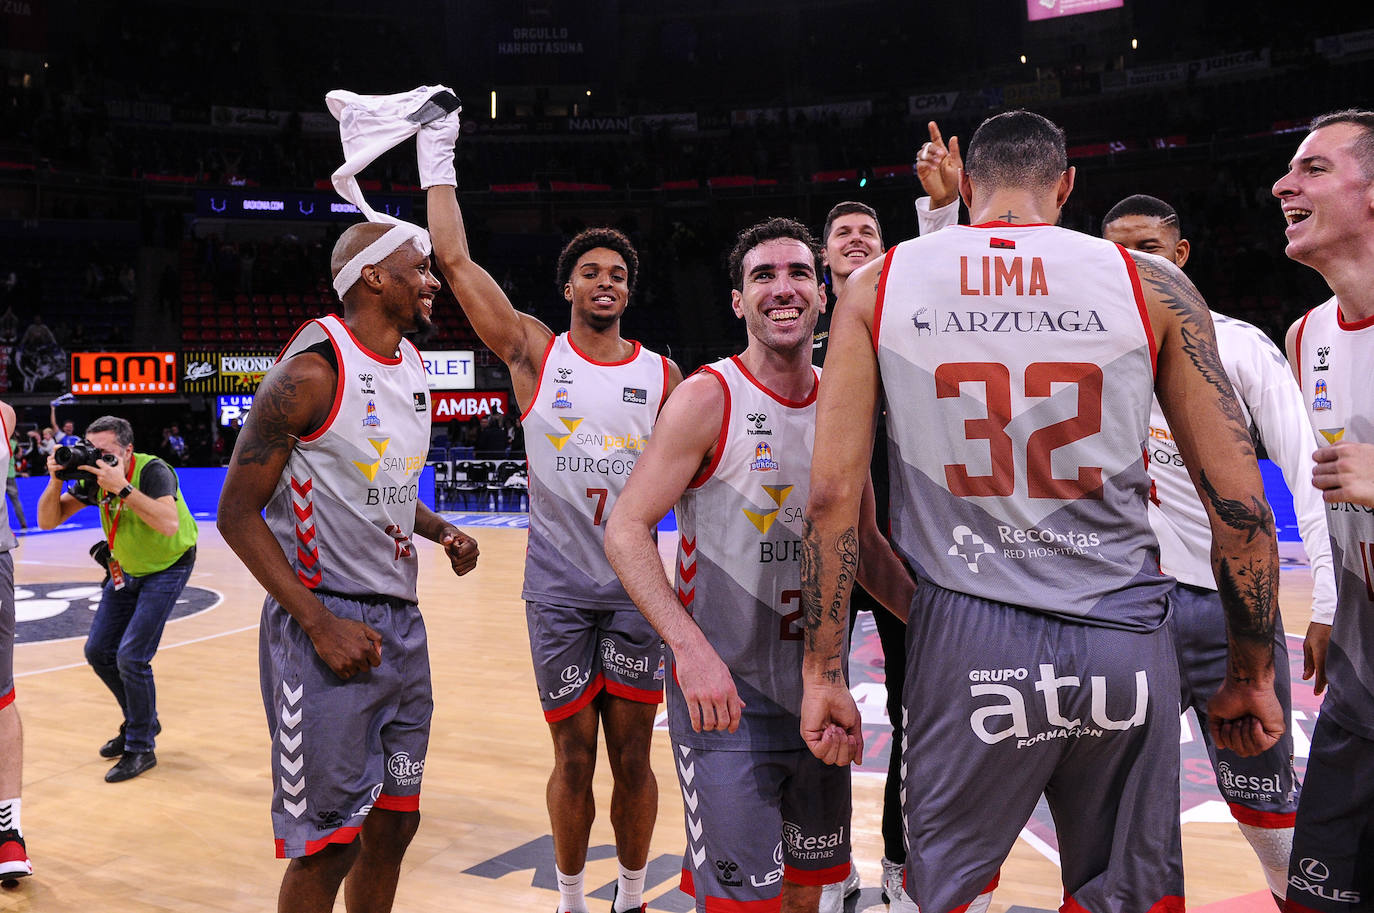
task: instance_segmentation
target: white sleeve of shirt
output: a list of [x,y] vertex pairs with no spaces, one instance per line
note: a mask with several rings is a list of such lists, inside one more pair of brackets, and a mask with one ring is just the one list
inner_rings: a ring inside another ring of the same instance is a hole
[[928,195],[915,199],[915,205],[918,221],[918,234],[924,236],[958,223],[959,209],[959,198],[942,207],[931,209],[931,199]]
[[1317,446],[1311,429],[1302,392],[1282,355],[1273,343],[1257,331],[1235,335],[1251,341],[1249,357],[1245,359],[1244,397],[1269,458],[1279,467],[1291,492],[1300,536],[1313,576],[1312,622],[1331,624],[1335,614],[1336,592],[1326,518],[1327,509],[1319,490],[1312,485],[1313,453]]

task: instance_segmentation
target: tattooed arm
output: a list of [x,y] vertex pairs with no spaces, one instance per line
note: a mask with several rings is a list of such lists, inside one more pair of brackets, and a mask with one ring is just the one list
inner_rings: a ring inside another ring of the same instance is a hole
[[265,376],[235,446],[218,505],[217,527],[223,538],[263,587],[295,620],[311,638],[319,655],[340,678],[346,679],[370,666],[380,665],[381,637],[375,630],[358,622],[341,619],[329,612],[297,576],[261,514],[276,489],[297,440],[322,426],[332,407],[337,376],[334,368],[318,355],[306,352],[279,363]]
[[802,557],[802,596],[804,620],[802,735],[812,752],[824,762],[842,765],[862,759],[862,721],[847,686],[845,643],[850,593],[859,571],[860,509],[871,457],[878,384],[877,364],[870,331],[882,261],[871,261],[851,276],[836,308],[819,396],[810,492]]
[[1209,704],[1212,731],[1217,743],[1247,757],[1258,753],[1276,743],[1286,724],[1274,693],[1274,640],[1278,585],[1278,559],[1273,516],[1266,501],[1252,440],[1233,389],[1218,355],[1210,312],[1198,291],[1177,267],[1160,257],[1131,251],[1141,282],[1158,348],[1157,397],[1208,514],[1212,537],[1212,564],[1226,618],[1229,653],[1225,682]]

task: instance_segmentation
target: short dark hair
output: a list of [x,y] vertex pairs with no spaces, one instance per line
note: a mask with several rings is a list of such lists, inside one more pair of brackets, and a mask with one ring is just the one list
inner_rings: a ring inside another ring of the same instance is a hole
[[639,270],[639,259],[634,245],[626,235],[614,228],[602,227],[583,230],[573,237],[563,249],[558,258],[556,272],[560,292],[570,280],[572,272],[581,256],[591,249],[604,248],[617,252],[624,259],[627,270],[627,288],[633,293]]
[[782,217],[774,217],[744,229],[737,234],[736,243],[727,257],[732,290],[743,290],[743,261],[748,252],[766,242],[779,239],[792,239],[802,242],[812,254],[814,268],[819,281],[822,268],[822,251],[816,240],[807,227],[794,219]]
[[1014,110],[986,118],[973,134],[964,158],[964,170],[973,182],[989,187],[1044,187],[1058,180],[1067,167],[1066,143],[1062,129],[1044,116],[1025,110]]
[[1314,131],[1320,128],[1336,124],[1348,124],[1358,127],[1362,132],[1355,142],[1354,155],[1360,163],[1362,177],[1374,181],[1374,111],[1350,108],[1328,113],[1314,118],[1309,129]]
[[876,212],[872,207],[857,201],[846,201],[836,204],[827,215],[820,240],[822,245],[827,243],[834,221],[841,216],[852,214],[861,214],[872,218],[878,230],[880,243],[881,241],[881,225]]
[[1164,224],[1173,227],[1182,236],[1181,225],[1177,213],[1173,207],[1164,201],[1146,194],[1136,194],[1123,199],[1110,209],[1102,220],[1101,233],[1105,235],[1107,226],[1119,219],[1130,216],[1141,216],[1157,218]]
[[106,415],[97,418],[88,425],[86,431],[87,438],[92,432],[114,432],[117,441],[121,447],[133,446],[133,431],[129,422],[121,417]]

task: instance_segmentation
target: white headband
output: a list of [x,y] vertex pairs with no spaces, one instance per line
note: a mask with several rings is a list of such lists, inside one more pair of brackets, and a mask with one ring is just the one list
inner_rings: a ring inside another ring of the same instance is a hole
[[373,242],[353,256],[342,268],[333,281],[333,286],[341,302],[346,292],[359,280],[363,266],[377,264],[409,242],[414,241],[422,253],[428,256],[431,249],[429,233],[409,222],[399,221]]

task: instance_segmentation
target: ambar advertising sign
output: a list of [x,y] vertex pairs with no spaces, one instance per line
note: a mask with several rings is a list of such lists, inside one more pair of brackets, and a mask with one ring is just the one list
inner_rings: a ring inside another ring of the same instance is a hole
[[259,351],[241,352],[203,352],[189,351],[183,353],[182,390],[188,393],[253,393],[261,382],[263,376],[276,363],[276,353]]
[[70,371],[71,393],[78,395],[168,394],[178,392],[177,360],[174,352],[73,352],[70,357]]
[[432,419],[436,421],[465,420],[476,419],[491,415],[505,415],[510,400],[506,392],[488,391],[462,393],[436,392],[431,395],[431,409]]

